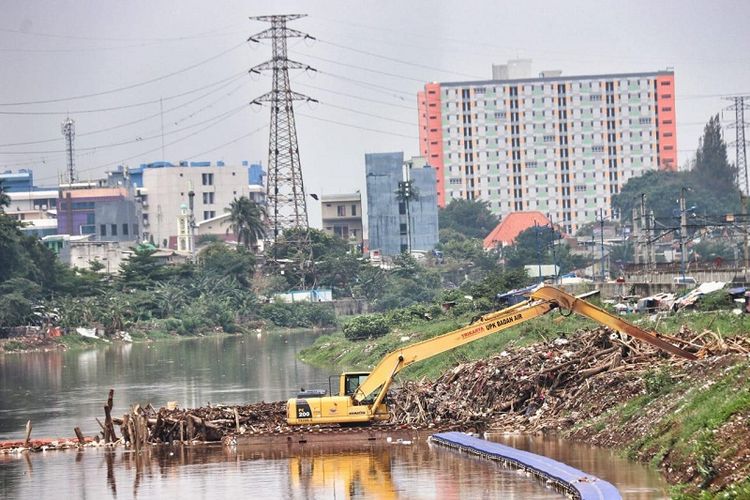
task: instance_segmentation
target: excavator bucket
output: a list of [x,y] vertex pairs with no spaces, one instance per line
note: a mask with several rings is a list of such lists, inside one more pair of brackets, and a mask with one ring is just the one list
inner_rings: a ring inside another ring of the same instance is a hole
[[532,300],[540,300],[556,304],[560,309],[566,309],[587,317],[615,330],[648,343],[662,350],[679,357],[690,360],[698,359],[694,354],[683,349],[671,343],[663,336],[642,329],[635,325],[592,304],[551,286],[543,286],[532,292],[530,296]]

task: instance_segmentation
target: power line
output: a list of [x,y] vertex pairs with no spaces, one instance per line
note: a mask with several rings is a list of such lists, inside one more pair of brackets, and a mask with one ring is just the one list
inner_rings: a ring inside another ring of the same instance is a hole
[[347,46],[324,40],[318,39],[319,42],[343,49],[358,53],[367,55],[389,61],[414,67],[432,70],[466,77],[474,79],[482,79],[483,77],[479,76],[431,66],[395,58],[372,52],[354,48]]
[[[162,133],[144,137],[139,136],[135,139],[120,142],[77,148],[78,151],[89,151],[105,149],[131,144],[138,142],[152,140],[161,137]],[[235,108],[197,123],[181,128],[172,130],[164,134],[169,135],[193,128],[211,121],[227,117],[247,107],[249,104],[244,104]],[[63,150],[21,151],[7,152],[0,152],[3,155],[19,155],[42,154],[63,153],[67,151],[67,148]]]
[[218,36],[223,36],[227,33],[225,29],[240,25],[236,23],[194,34],[176,37],[133,38],[115,37],[91,37],[75,35],[48,33],[33,32],[25,30],[6,28],[0,28],[0,32],[17,34],[47,38],[96,41],[113,41],[134,42],[138,41],[159,42],[168,42],[207,38]]
[[395,94],[401,94],[416,99],[416,94],[393,88],[384,86],[361,80],[359,80],[343,75],[327,71],[318,70],[317,74],[327,75],[338,79],[347,81],[368,89],[369,90],[374,90],[391,96],[403,101],[403,97],[396,96]]
[[369,72],[395,78],[418,82],[423,85],[424,79],[413,78],[399,74],[382,71],[362,66],[345,63],[338,61],[317,56],[307,54],[297,51],[293,51],[297,54],[309,58],[311,58],[337,65]]
[[367,102],[409,110],[413,111],[417,111],[417,106],[409,106],[402,104],[392,103],[380,100],[367,98],[353,94],[346,93],[304,83],[295,83],[298,85],[333,94],[351,98]]
[[[158,147],[145,151],[143,151],[125,158],[116,161],[105,163],[92,167],[84,169],[79,169],[78,172],[88,172],[124,163],[130,160],[146,155],[161,151],[163,146],[159,145]],[[176,139],[173,141],[165,144],[164,146],[171,146],[197,135],[211,128],[222,121],[220,120],[215,120],[214,122],[196,131]],[[52,177],[44,177],[36,179],[37,182],[48,180],[57,180],[56,176]]]
[[333,108],[351,112],[361,115],[368,116],[379,119],[411,126],[415,126],[417,124],[414,122],[406,121],[375,114],[342,106],[332,104],[326,102],[320,101],[320,104]]
[[[109,127],[97,129],[93,131],[85,133],[77,133],[77,137],[82,137],[94,135],[133,125],[154,118],[159,117],[163,112],[167,114],[190,105],[203,99],[225,88],[238,79],[236,77],[228,81],[219,87],[195,98],[175,106],[164,111],[160,111],[150,115]],[[47,139],[14,143],[0,144],[0,148],[5,147],[21,146],[54,142],[58,142],[60,138],[56,137]],[[197,110],[186,117],[181,118],[177,123],[189,118],[199,113],[215,104],[226,97],[232,94],[242,86],[240,85],[220,98]],[[245,76],[244,70],[239,76]]]
[[198,92],[207,88],[215,86],[226,82],[230,83],[237,80],[245,75],[245,71],[233,75],[225,79],[184,92],[165,97],[140,102],[102,108],[96,108],[76,110],[54,111],[6,111],[0,110],[0,115],[67,115],[86,114],[115,111],[149,105],[171,100]]
[[310,115],[303,113],[297,113],[301,116],[304,116],[312,119],[320,121],[334,124],[350,128],[368,131],[381,134],[395,136],[412,139],[418,139],[417,136],[408,135],[377,129],[370,128],[338,121],[319,117],[318,116]]
[[99,92],[62,98],[34,101],[6,103],[0,103],[0,106],[15,106],[24,105],[45,104],[69,101],[101,96],[132,89],[146,85],[169,78],[176,75],[189,71],[207,63],[215,60],[233,51],[246,44],[245,41],[199,62],[168,74],[133,84],[117,88]]

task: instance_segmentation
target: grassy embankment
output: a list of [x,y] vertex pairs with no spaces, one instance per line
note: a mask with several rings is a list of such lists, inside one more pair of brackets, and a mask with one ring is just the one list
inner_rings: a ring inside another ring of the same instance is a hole
[[[302,361],[318,366],[334,366],[344,369],[370,369],[386,354],[404,346],[455,330],[470,323],[471,314],[456,318],[444,317],[432,321],[416,320],[405,326],[395,328],[383,337],[361,341],[348,341],[340,331],[319,337],[312,346],[300,352],[299,357]],[[403,371],[399,376],[414,379],[425,377],[434,378],[459,363],[480,359],[513,347],[525,345],[545,339],[552,339],[559,335],[582,328],[595,328],[596,323],[585,318],[573,316],[560,321],[560,314],[550,314],[452,350],[420,363],[416,363]]]

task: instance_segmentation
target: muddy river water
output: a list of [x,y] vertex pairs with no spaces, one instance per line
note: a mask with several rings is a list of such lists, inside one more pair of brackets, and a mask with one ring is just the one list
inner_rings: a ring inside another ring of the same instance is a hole
[[[531,499],[564,498],[533,479],[490,463],[422,443],[352,448],[341,446],[316,446],[299,451],[226,448],[219,446],[165,448],[138,455],[125,450],[94,449],[0,456],[0,498],[54,498],[58,499],[155,498],[291,498],[502,498]],[[208,338],[136,344],[115,344],[94,350],[0,355],[0,440],[21,439],[26,420],[33,421],[33,438],[71,436],[77,425],[89,436],[99,431],[94,417],[102,415],[108,389],[115,388],[115,415],[123,415],[131,403],[162,405],[171,400],[186,408],[213,403],[233,404],[286,399],[301,387],[327,387],[332,370],[316,369],[296,360],[296,352],[314,342],[315,332]],[[552,457],[616,484],[624,498],[640,499],[665,498],[666,486],[657,474],[610,451],[555,439],[520,436],[492,436],[494,440]]]

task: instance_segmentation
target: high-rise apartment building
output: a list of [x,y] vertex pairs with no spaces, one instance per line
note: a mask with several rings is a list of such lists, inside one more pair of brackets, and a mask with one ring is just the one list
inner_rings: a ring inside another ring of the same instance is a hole
[[677,167],[674,73],[670,71],[586,76],[562,76],[558,70],[535,78],[426,84],[418,96],[421,153],[437,171],[437,192],[440,207],[457,198],[485,200],[495,214],[503,216],[513,212],[537,210],[546,214],[566,231],[572,233],[582,224],[594,220],[600,209],[611,218],[611,196],[619,192],[627,180],[653,169],[675,171]]

